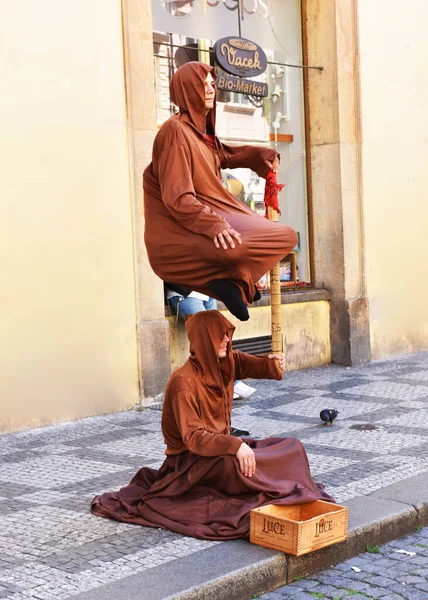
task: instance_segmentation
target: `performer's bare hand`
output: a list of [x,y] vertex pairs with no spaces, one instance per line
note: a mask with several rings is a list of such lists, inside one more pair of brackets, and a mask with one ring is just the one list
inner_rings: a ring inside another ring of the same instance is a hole
[[231,248],[235,248],[235,239],[239,245],[242,243],[241,235],[237,231],[230,227],[217,234],[214,238],[214,244],[216,248],[220,248],[220,245],[224,249],[228,249],[228,243]]
[[242,473],[246,476],[251,477],[255,473],[256,467],[256,463],[254,451],[244,442],[243,442],[238,450],[236,454],[240,465],[240,469]]
[[267,166],[275,172],[279,171],[278,170],[279,164],[279,158],[277,155],[273,161],[274,162],[268,161],[269,160],[264,161]]
[[281,373],[285,372],[286,366],[286,359],[283,353],[272,353],[268,355],[269,360],[270,359],[274,359],[276,361],[276,365],[278,369]]

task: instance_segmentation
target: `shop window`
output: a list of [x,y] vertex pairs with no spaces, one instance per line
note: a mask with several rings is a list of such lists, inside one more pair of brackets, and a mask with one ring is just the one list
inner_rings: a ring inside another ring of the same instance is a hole
[[230,95],[230,103],[235,104],[247,106],[251,106],[251,102],[249,97],[245,95],[238,93],[232,92]]
[[[253,41],[262,47],[268,58],[268,69],[257,79],[268,84],[270,95],[265,99],[226,92],[218,92],[216,133],[220,139],[228,143],[248,143],[275,147],[281,155],[281,161],[278,180],[287,185],[280,195],[281,221],[290,224],[299,234],[299,244],[293,257],[282,266],[281,277],[284,285],[292,289],[297,279],[309,285],[311,280],[306,178],[304,106],[302,69],[287,67],[284,63],[302,65],[302,42],[300,0],[181,0],[152,0],[153,40],[156,80],[157,121],[159,126],[177,110],[169,100],[169,82],[177,67],[189,60],[198,60],[213,64],[212,48],[215,40],[230,35],[238,35],[238,1],[241,15],[241,36]],[[247,169],[236,169],[222,173],[223,185],[260,214],[264,214],[264,180]],[[264,281],[268,289],[268,278]]]

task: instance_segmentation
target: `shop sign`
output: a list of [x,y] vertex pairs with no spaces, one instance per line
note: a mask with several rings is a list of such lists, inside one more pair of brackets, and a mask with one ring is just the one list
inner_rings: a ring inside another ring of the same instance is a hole
[[245,79],[229,75],[222,74],[217,76],[216,83],[217,89],[258,97],[268,97],[268,85],[263,82]]
[[262,48],[253,42],[244,38],[236,37],[225,37],[215,42],[214,46],[215,60],[220,67],[229,74],[241,77],[252,77],[263,74],[267,67],[267,58]]

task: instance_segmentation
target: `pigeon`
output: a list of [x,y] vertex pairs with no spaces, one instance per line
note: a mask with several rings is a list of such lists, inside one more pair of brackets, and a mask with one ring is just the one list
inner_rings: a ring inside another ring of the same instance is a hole
[[330,427],[333,423],[333,420],[336,418],[339,413],[339,411],[335,409],[323,409],[320,413],[320,417],[322,421],[324,421],[325,425],[329,425]]

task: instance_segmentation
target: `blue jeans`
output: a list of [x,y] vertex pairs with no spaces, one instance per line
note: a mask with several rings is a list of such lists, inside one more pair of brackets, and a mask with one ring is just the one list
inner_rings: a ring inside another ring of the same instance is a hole
[[189,297],[174,296],[169,299],[170,305],[176,315],[177,313],[184,320],[186,315],[192,315],[198,312],[206,310],[216,310],[217,305],[215,298],[210,298],[206,301],[197,298]]

